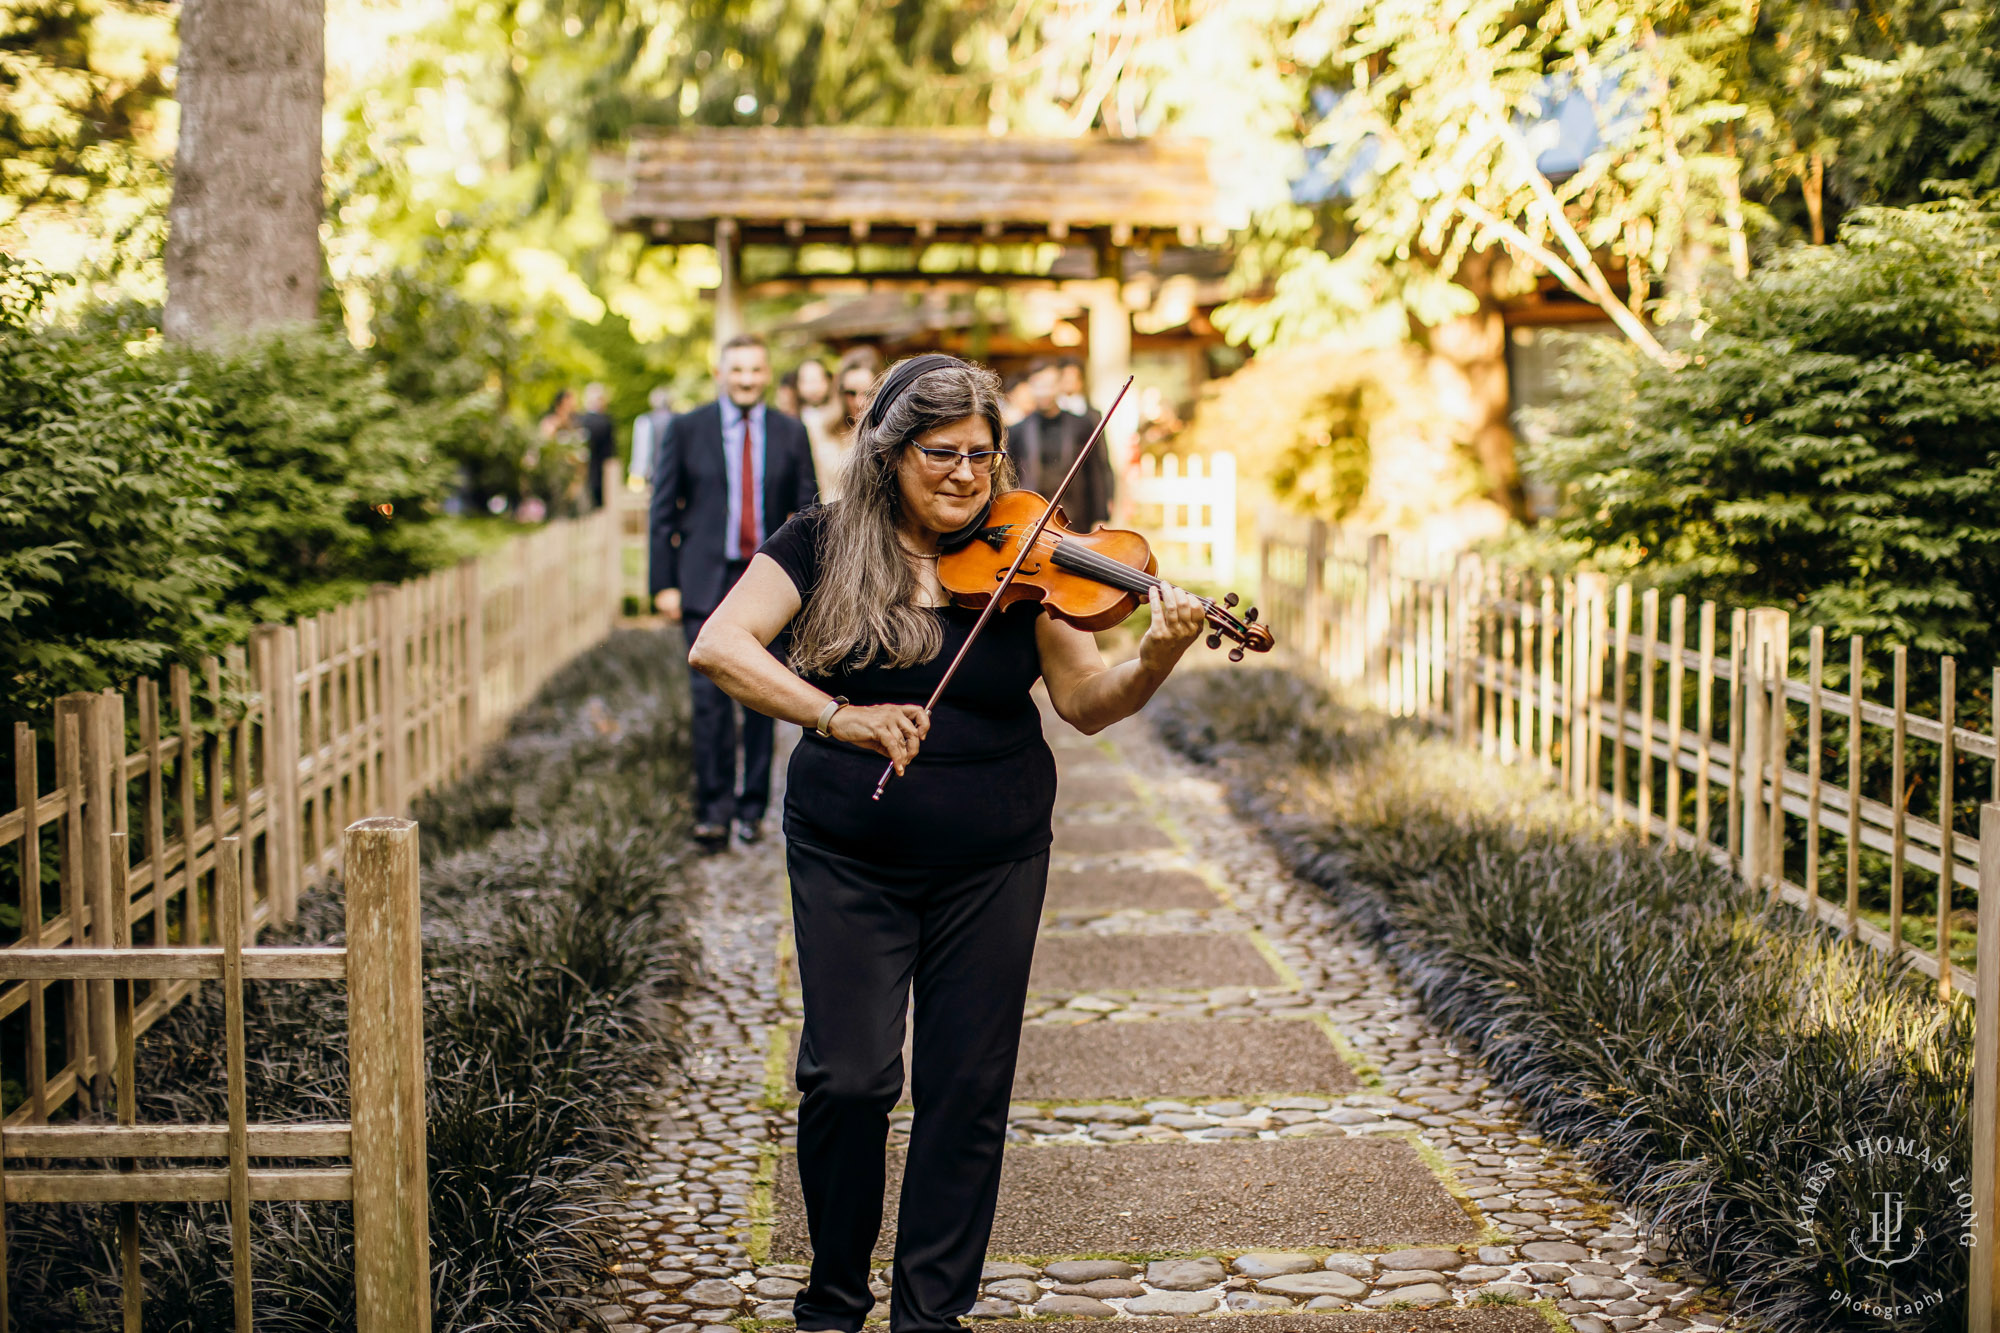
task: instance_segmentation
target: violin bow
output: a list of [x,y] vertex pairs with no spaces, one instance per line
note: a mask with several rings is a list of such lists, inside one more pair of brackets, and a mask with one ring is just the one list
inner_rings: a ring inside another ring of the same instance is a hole
[[[1001,606],[1003,596],[1049,523],[1063,496],[1098,442],[1110,420],[1134,382],[1134,377],[1128,377],[1073,460],[1066,475],[1049,498],[1046,506],[960,648],[953,658],[925,707],[927,717],[934,710],[975,642],[996,610]],[[893,760],[885,768],[870,799],[878,801],[896,772]]]

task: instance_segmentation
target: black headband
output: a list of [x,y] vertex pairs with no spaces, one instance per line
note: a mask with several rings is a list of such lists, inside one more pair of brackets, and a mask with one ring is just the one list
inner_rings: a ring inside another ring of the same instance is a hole
[[902,362],[892,369],[873,397],[864,422],[871,429],[880,427],[890,405],[916,380],[926,374],[945,367],[965,364],[958,358],[944,354],[933,353],[921,355]]

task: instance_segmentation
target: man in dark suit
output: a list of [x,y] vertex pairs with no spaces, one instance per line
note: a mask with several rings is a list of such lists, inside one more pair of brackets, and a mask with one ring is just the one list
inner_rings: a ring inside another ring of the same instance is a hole
[[[1036,410],[1009,429],[1007,446],[1022,487],[1046,496],[1061,482],[1090,434],[1091,426],[1082,416],[1061,410],[1059,368],[1055,361],[1043,361],[1032,367],[1028,381],[1036,400]],[[1085,531],[1109,520],[1113,491],[1113,470],[1101,440],[1064,498],[1062,507],[1072,527]]]
[[[721,398],[672,419],[657,442],[649,523],[651,588],[656,608],[670,620],[680,621],[690,644],[766,538],[794,513],[817,501],[817,485],[806,432],[800,421],[766,407],[762,400],[772,378],[768,351],[760,338],[745,333],[727,340],[720,352]],[[737,790],[735,703],[706,677],[691,672],[692,734],[695,767],[696,841],[713,851],[727,841],[732,819],[743,842],[758,842],[769,797],[774,724],[769,717],[745,709],[742,727],[743,766],[741,790]]]
[[586,484],[592,510],[602,509],[605,501],[603,483],[605,464],[618,456],[614,422],[608,413],[609,393],[605,385],[597,382],[586,385],[583,396],[584,411],[578,421],[587,442]]

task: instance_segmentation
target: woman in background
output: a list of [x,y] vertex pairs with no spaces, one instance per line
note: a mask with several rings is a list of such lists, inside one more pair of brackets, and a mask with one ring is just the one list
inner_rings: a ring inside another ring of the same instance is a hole
[[841,410],[835,394],[833,377],[819,359],[810,358],[800,364],[795,373],[799,406],[797,414],[806,428],[822,500],[830,501],[838,495],[839,474],[845,451],[838,429]]

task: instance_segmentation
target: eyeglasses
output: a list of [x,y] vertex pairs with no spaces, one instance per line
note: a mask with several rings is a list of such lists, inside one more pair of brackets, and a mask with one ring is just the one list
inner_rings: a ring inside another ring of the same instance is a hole
[[923,457],[927,466],[932,470],[947,473],[955,470],[961,461],[966,462],[976,474],[990,474],[1005,455],[1004,450],[985,450],[964,452],[947,448],[938,448],[912,445]]

